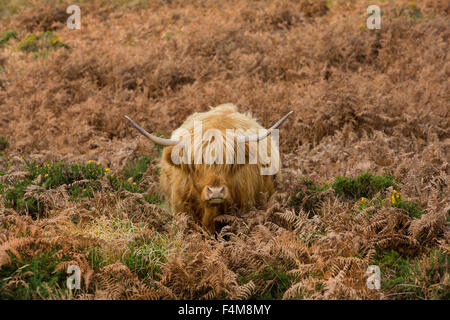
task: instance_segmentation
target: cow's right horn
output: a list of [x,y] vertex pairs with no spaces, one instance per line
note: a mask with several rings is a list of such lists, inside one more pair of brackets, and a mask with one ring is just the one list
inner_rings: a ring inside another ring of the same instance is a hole
[[171,139],[167,139],[158,137],[149,133],[141,127],[126,115],[124,117],[142,134],[148,138],[150,140],[156,144],[164,146],[173,146],[178,144],[180,140]]
[[288,113],[270,128],[264,132],[259,134],[252,135],[246,136],[237,136],[237,141],[240,142],[257,142],[264,139],[269,135],[273,132],[272,131],[276,129],[282,125],[285,121],[293,112],[294,111],[291,111]]

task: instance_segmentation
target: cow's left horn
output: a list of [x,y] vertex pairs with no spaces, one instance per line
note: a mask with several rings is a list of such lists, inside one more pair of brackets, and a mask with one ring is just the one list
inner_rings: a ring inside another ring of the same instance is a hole
[[153,142],[159,145],[166,146],[173,146],[178,144],[179,140],[161,138],[156,136],[149,133],[137,124],[131,119],[126,115],[124,117],[142,134],[152,141]]
[[252,135],[246,136],[237,136],[237,141],[240,142],[255,142],[262,140],[272,133],[271,132],[281,126],[293,111],[291,111],[287,114],[276,123],[270,128],[264,132],[259,134]]

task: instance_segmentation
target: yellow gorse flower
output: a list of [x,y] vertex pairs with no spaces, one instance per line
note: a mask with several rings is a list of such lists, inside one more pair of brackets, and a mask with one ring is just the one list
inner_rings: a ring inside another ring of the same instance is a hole
[[391,203],[394,204],[401,199],[401,195],[402,194],[398,193],[394,188],[393,193],[391,197]]
[[105,168],[106,173],[107,172],[110,171],[110,168]]

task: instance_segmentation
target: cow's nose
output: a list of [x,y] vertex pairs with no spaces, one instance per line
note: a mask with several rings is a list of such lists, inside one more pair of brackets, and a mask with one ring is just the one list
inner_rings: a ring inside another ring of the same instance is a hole
[[209,199],[210,200],[220,200],[225,198],[225,194],[226,190],[224,186],[218,187],[209,187],[208,185],[206,192]]

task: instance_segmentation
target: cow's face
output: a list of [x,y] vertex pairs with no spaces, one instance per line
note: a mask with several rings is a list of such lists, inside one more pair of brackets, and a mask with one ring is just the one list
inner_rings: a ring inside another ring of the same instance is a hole
[[204,206],[212,206],[224,204],[232,202],[232,197],[230,187],[231,187],[230,182],[231,177],[229,173],[218,172],[218,170],[214,170],[214,168],[209,167],[204,167],[199,170],[194,171],[193,176],[193,182],[200,194],[200,200]]
[[193,185],[199,194],[200,212],[202,223],[210,233],[215,233],[215,224],[214,219],[221,214],[223,214],[227,205],[233,202],[231,187],[231,181],[232,177],[230,172],[225,172],[213,167],[203,166],[191,173]]
[[234,190],[235,187],[233,183],[234,176],[240,169],[243,165],[226,164],[218,165],[214,164],[210,165],[206,164],[187,164],[178,162],[178,164],[173,162],[172,153],[173,147],[170,146],[163,149],[163,161],[174,169],[173,174],[185,176],[186,183],[189,187],[187,189],[185,201],[194,204],[194,209],[197,213],[204,227],[211,233],[215,233],[215,224],[214,219],[221,214],[225,213],[226,209],[233,203],[233,195],[240,190]]
[[[168,147],[164,149],[163,155],[165,162],[179,170],[179,174],[189,177],[190,184],[192,184],[194,191],[193,196],[197,198],[193,200],[197,203],[201,203],[202,206],[216,206],[233,202],[232,191],[232,183],[234,175],[243,165],[227,164],[214,164],[210,165],[206,164],[201,164],[183,163],[179,161],[177,165],[173,161],[173,147]],[[179,154],[183,155],[183,149]]]

